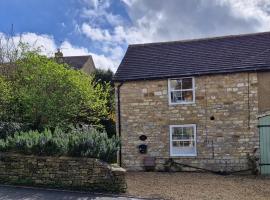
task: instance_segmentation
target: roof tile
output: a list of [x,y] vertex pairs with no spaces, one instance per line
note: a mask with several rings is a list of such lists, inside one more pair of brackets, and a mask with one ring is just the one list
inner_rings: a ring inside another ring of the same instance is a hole
[[222,73],[227,73],[248,71],[261,70],[270,70],[270,32],[263,32],[265,33],[260,33],[221,37],[180,41],[130,45],[114,77],[114,81],[122,81],[146,79],[153,79],[175,77],[180,76]]

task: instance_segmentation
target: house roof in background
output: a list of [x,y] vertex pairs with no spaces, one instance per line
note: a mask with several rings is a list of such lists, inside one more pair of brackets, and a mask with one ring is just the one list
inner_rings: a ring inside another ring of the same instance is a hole
[[83,68],[84,64],[90,59],[91,59],[91,63],[93,63],[93,68],[95,68],[93,60],[91,55],[87,55],[85,56],[65,56],[61,58],[63,58],[63,62],[67,64],[71,67],[75,69],[79,69]]
[[270,70],[270,32],[264,32],[262,33],[257,33],[209,38],[179,41],[142,44],[129,45],[126,53],[114,77],[114,81],[142,80],[147,79],[155,79],[176,77],[183,76],[239,72]]

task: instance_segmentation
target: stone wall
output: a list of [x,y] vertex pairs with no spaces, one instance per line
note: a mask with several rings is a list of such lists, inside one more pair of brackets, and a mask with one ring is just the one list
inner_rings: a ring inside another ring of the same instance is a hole
[[125,170],[116,166],[114,167],[102,162],[97,159],[89,158],[54,157],[46,157],[28,156],[17,154],[0,153],[0,183],[42,186],[57,188],[78,189],[80,190],[93,191],[122,192],[124,192],[126,188],[125,175]]
[[258,73],[258,101],[259,113],[262,114],[265,112],[266,112],[270,111],[270,100],[269,102],[270,96],[270,72],[262,72]]
[[[196,99],[194,104],[176,105],[169,105],[168,100],[168,79],[126,82],[121,87],[121,93],[120,98],[121,104],[121,118],[122,126],[121,130],[122,140],[122,154],[123,166],[130,170],[143,170],[143,158],[146,156],[152,156],[157,158],[157,168],[161,169],[166,159],[170,158],[169,125],[197,124],[197,157],[173,157],[178,162],[188,164],[209,169],[230,171],[243,169],[247,169],[247,153],[251,153],[259,147],[259,139],[257,127],[258,101],[257,88],[257,73],[238,73],[236,74],[229,74],[202,76],[195,76],[195,91]],[[139,154],[137,146],[141,144],[148,144],[148,154]],[[145,134],[148,138],[144,143],[138,139],[141,134]],[[210,120],[211,115],[215,117],[215,120]]]

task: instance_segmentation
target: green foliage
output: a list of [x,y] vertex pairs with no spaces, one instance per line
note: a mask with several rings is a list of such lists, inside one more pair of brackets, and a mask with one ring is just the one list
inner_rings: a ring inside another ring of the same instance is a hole
[[108,83],[111,84],[112,88],[114,85],[112,79],[113,75],[114,75],[112,71],[110,69],[106,70],[100,69],[96,69],[94,72],[95,81],[98,82],[104,83]]
[[10,80],[12,87],[12,100],[9,107],[11,121],[31,124],[33,129],[43,130],[46,128],[52,128],[58,126],[65,127],[70,124],[84,123],[98,125],[101,119],[107,118],[109,112],[108,105],[110,88],[109,84],[105,86],[98,83],[95,83],[94,78],[89,76],[83,72],[71,69],[65,65],[57,63],[53,59],[49,59],[36,53],[31,52],[25,54],[25,56],[16,63],[17,69],[14,75]]
[[18,132],[13,135],[15,136],[10,136],[5,140],[6,142],[6,150],[10,150],[25,154],[31,154],[47,156],[56,155],[61,155],[65,154],[67,150],[66,148],[68,143],[68,139],[64,136],[62,132],[54,131],[54,135],[50,130],[46,129],[42,132],[34,131],[22,132]]
[[6,151],[8,147],[7,146],[7,142],[6,144],[5,140],[0,139],[0,151],[4,152],[5,151]]
[[7,109],[10,104],[12,97],[12,88],[10,82],[5,79],[4,77],[0,76],[0,116],[6,117],[5,116],[9,113],[8,109]]
[[28,128],[29,127],[25,124],[13,122],[1,122],[0,120],[0,139],[4,139],[8,136],[12,135],[16,132],[21,131],[26,131]]
[[109,136],[111,136],[116,135],[115,116],[115,97],[114,84],[112,80],[114,74],[110,69],[106,70],[100,69],[96,69],[94,73],[94,78],[96,82],[102,84],[105,88],[109,85],[111,86],[110,95],[107,105],[108,106],[110,115],[108,117],[101,120],[101,123],[104,127]]
[[120,140],[115,136],[110,137],[109,139],[106,132],[99,132],[94,129],[91,128],[87,130],[77,130],[73,131],[70,135],[69,150],[68,154],[72,156],[83,157],[87,157],[98,158],[105,161],[109,162],[113,161],[117,152],[118,148],[120,144]]
[[96,158],[100,159],[104,161],[110,162],[114,161],[116,153],[120,144],[120,140],[116,137],[109,138],[105,132],[99,132],[92,128],[84,129],[73,129],[68,133],[64,133],[60,128],[56,128],[53,132],[47,129],[41,132],[36,131],[20,132],[15,133],[13,136],[10,136],[5,139],[0,140],[0,151],[12,151],[25,154],[31,154],[43,156],[55,156],[66,155],[78,157],[87,157]]

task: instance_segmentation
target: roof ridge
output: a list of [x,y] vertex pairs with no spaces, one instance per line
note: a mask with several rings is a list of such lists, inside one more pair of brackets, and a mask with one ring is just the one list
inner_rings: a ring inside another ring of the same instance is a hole
[[250,33],[240,34],[227,35],[221,36],[209,37],[201,38],[189,39],[179,40],[170,41],[158,42],[154,42],[134,44],[130,44],[129,47],[144,46],[160,45],[165,44],[181,43],[185,43],[201,41],[215,40],[231,38],[235,38],[251,36],[262,35],[270,34],[270,31],[267,31],[263,32]]

